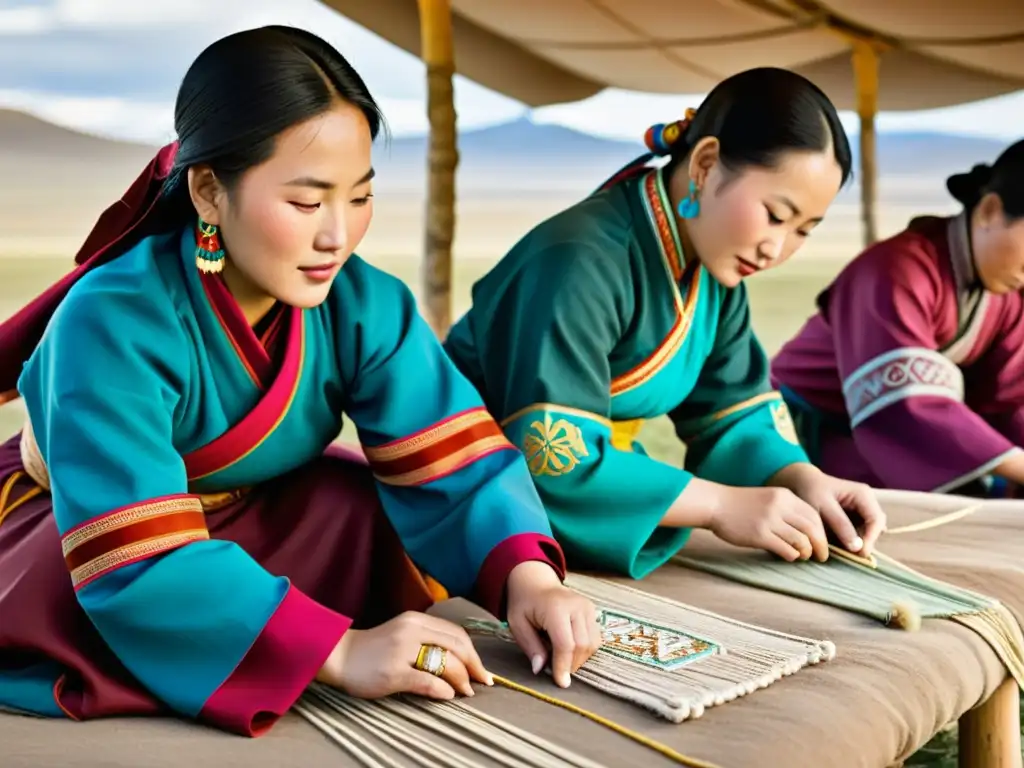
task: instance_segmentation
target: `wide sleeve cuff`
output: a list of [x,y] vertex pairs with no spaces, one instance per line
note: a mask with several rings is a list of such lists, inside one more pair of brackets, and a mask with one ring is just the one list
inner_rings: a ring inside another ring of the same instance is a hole
[[246,655],[228,678],[207,701],[200,714],[200,719],[225,730],[252,737],[263,735],[289,710],[313,680],[332,651],[352,623],[351,619],[324,607],[291,585],[284,598]]
[[778,472],[791,465],[801,463],[810,463],[808,456],[802,447],[790,444],[782,440],[769,438],[764,445],[757,446],[744,461],[736,466],[735,485],[743,487],[763,487]]
[[564,580],[567,571],[564,554],[559,544],[550,537],[535,533],[524,533],[512,536],[502,541],[491,550],[480,569],[475,588],[476,598],[481,607],[503,620],[505,616],[506,606],[506,585],[509,574],[520,563],[531,561],[545,562],[555,570],[560,580]]

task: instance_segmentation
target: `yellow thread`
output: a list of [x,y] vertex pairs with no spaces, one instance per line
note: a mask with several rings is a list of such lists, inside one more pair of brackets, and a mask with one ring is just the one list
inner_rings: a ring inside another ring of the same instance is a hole
[[42,488],[37,485],[27,491],[15,501],[8,503],[11,494],[16,483],[21,479],[26,476],[24,472],[20,471],[16,471],[7,479],[0,493],[0,525],[7,516],[24,503],[37,496],[42,492]]
[[941,516],[920,522],[886,530],[886,535],[894,535],[922,531],[941,526],[963,518],[977,511],[982,508],[982,504],[976,504]]
[[838,557],[847,561],[873,569],[877,569],[877,562],[873,555],[866,557],[852,553],[835,545],[829,544],[828,546],[830,554]]
[[526,694],[552,705],[562,708],[581,716],[618,733],[667,757],[682,765],[692,768],[720,768],[719,766],[683,754],[653,739],[631,730],[597,714],[570,703],[535,690],[497,675],[492,675],[495,682],[509,689]]

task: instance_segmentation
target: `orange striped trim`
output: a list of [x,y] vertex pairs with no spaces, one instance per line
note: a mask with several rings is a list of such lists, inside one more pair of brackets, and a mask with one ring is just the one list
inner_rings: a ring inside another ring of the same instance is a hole
[[495,421],[484,408],[476,408],[459,414],[406,438],[376,447],[364,447],[364,451],[378,479],[386,484],[398,486],[422,485],[447,475],[474,461],[498,450],[514,448]]
[[[684,268],[682,255],[674,227],[666,209],[660,187],[660,174],[656,171],[649,174],[643,183],[647,211],[657,234],[668,277],[671,283],[676,310],[676,318],[667,336],[651,354],[638,365],[611,381],[610,394],[615,396],[636,388],[650,380],[672,359],[682,346],[691,327],[704,277],[704,271],[697,260]],[[679,282],[689,273],[687,294],[684,302],[680,291]]]
[[118,568],[177,548],[194,541],[210,539],[200,499],[194,496],[180,495],[162,498],[114,511],[69,530],[62,538],[62,550],[75,590],[79,589],[91,581]]
[[659,237],[662,253],[674,281],[677,282],[682,278],[684,270],[683,266],[685,259],[681,251],[676,228],[665,206],[660,182],[661,178],[659,170],[649,174],[644,181],[644,193],[648,204],[647,209]]

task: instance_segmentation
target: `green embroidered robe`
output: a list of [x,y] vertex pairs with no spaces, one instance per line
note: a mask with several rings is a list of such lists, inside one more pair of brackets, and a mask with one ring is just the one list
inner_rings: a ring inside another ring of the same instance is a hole
[[[450,357],[476,387],[512,442],[524,452],[556,535],[572,567],[615,571],[641,579],[684,546],[690,530],[660,526],[661,519],[694,476],[733,486],[759,486],[788,464],[807,461],[781,397],[770,387],[768,358],[752,332],[746,288],[724,289],[694,260],[686,262],[660,170],[652,170],[601,191],[534,228],[473,288],[473,308],[454,326],[445,344]],[[642,421],[668,414],[687,449],[684,469],[650,458],[635,437]]]

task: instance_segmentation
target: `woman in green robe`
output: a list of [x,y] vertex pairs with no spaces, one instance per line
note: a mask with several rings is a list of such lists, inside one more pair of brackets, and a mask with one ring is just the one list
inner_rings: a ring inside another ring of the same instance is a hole
[[[686,120],[653,127],[646,136],[651,152],[623,169],[591,196],[536,226],[473,288],[473,308],[451,329],[446,351],[477,388],[509,438],[524,452],[557,537],[573,567],[615,571],[641,579],[683,547],[692,528],[707,528],[732,544],[765,549],[789,560],[828,557],[827,527],[846,550],[868,555],[886,521],[869,488],[826,475],[812,465],[798,441],[786,405],[769,384],[769,360],[752,331],[744,278],[788,260],[821,220],[851,171],[851,148],[832,103],[806,79],[785,70],[760,67],[722,81]],[[687,449],[684,469],[650,458],[636,438],[639,423],[668,414]],[[661,169],[647,165],[656,154],[670,158]]]

